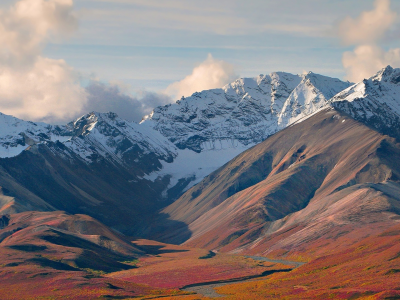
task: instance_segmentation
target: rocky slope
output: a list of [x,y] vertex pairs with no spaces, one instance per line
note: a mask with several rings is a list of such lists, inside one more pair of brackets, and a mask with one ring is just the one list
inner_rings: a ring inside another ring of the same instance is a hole
[[332,106],[348,114],[353,118],[362,122],[372,127],[385,134],[400,138],[400,102],[399,98],[400,92],[400,69],[394,69],[389,66],[380,71],[375,75],[370,78],[363,81],[352,86],[333,97],[330,102]]
[[346,88],[351,84],[339,80],[311,73],[302,76],[279,72],[264,76],[239,79],[223,88],[195,93],[191,97],[185,98],[172,105],[156,108],[151,116],[142,123],[150,123],[153,128],[160,132],[180,149],[188,149],[198,152],[232,146],[236,144],[255,145],[280,129],[284,128],[300,118],[313,113],[327,104],[328,100],[340,91]]
[[222,88],[196,93],[173,104],[156,108],[151,115],[145,118],[141,125],[157,130],[179,149],[177,159],[171,164],[163,163],[163,169],[152,174],[148,178],[152,180],[158,177],[172,175],[172,186],[182,178],[189,178],[191,182],[186,189],[197,183],[204,177],[247,149],[259,143],[280,130],[312,114],[328,104],[328,100],[344,89],[350,86],[350,83],[311,73],[299,76],[281,72],[261,76],[254,78],[242,78]]
[[[0,197],[0,212],[12,213],[30,210],[64,210],[70,213],[85,213],[97,218],[106,224],[130,233],[143,235],[147,231],[146,227],[155,211],[166,206],[208,175],[243,152],[283,129],[300,122],[328,107],[332,107],[355,118],[380,131],[395,136],[400,109],[396,99],[398,70],[388,67],[370,79],[352,86],[347,82],[311,73],[296,75],[280,72],[254,78],[239,79],[223,88],[196,93],[173,104],[157,108],[139,124],[123,120],[113,113],[90,113],[64,126],[56,126],[39,123],[26,122],[10,116],[1,115],[0,148],[0,184],[3,188]],[[242,178],[240,184],[227,193],[232,194],[254,182],[253,178]],[[257,177],[263,178],[266,170],[259,169]],[[217,204],[221,201],[218,194],[213,201]],[[119,214],[120,220],[112,218]]]
[[[221,89],[201,92],[168,106],[158,108],[140,124],[125,121],[112,113],[90,113],[64,126],[27,122],[0,114],[0,257],[3,264],[0,289],[13,299],[57,294],[59,298],[70,296],[131,298],[142,295],[141,289],[147,289],[149,295],[165,295],[124,280],[136,280],[133,260],[144,253],[118,233],[186,244],[182,247],[201,247],[215,251],[193,256],[191,270],[182,258],[187,251],[177,248],[165,249],[152,242],[150,249],[164,253],[167,260],[161,271],[144,260],[151,272],[143,277],[151,283],[157,275],[162,283],[167,273],[176,285],[176,273],[184,279],[191,274],[221,275],[220,252],[260,255],[309,263],[286,276],[275,274],[267,285],[256,282],[257,287],[243,290],[238,297],[263,297],[270,292],[281,299],[292,293],[294,298],[325,299],[331,297],[357,298],[374,295],[387,299],[399,296],[400,159],[399,127],[400,105],[399,70],[388,67],[371,78],[354,85],[311,73],[299,76],[279,72],[251,79],[240,79]],[[98,275],[118,270],[119,280]],[[199,261],[205,268],[199,274]],[[158,263],[161,257],[152,257]]]
[[25,121],[11,116],[0,113],[0,157],[3,158],[16,156],[29,147],[39,142],[52,141],[60,141],[62,142],[67,140],[71,137],[69,133],[65,131],[65,126],[53,126],[48,124]]
[[245,150],[262,141],[270,135],[319,109],[336,93],[350,85],[339,80],[311,73],[300,76],[279,72],[264,76],[239,79],[223,88],[197,93],[174,104],[158,108],[140,124],[123,120],[113,113],[90,113],[64,126],[54,126],[41,123],[28,122],[9,116],[1,115],[0,150],[0,157],[13,157],[36,144],[49,145],[49,149],[58,149],[53,144],[63,144],[66,148],[53,154],[71,162],[76,159],[85,164],[98,164],[103,161],[133,173],[130,180],[138,182],[144,179],[154,182],[159,181],[165,182],[165,186],[156,198],[173,200],[178,195],[200,181],[207,175]]
[[90,269],[102,271],[113,271],[133,268],[121,262],[135,259],[144,253],[135,247],[123,236],[111,230],[91,217],[83,215],[70,215],[60,212],[26,212],[9,216],[9,223],[0,230],[0,254],[5,265],[13,266],[26,265],[36,265],[44,267],[50,267],[60,270],[69,270]]
[[177,243],[185,241],[187,245],[223,251],[238,251],[265,255],[280,251],[285,254],[290,251],[307,252],[313,243],[322,239],[332,239],[339,234],[348,236],[349,242],[355,242],[361,233],[354,234],[360,228],[370,228],[363,233],[368,234],[386,229],[397,224],[400,214],[400,162],[400,146],[395,139],[385,136],[350,118],[334,109],[328,108],[300,123],[285,129],[253,148],[243,153],[227,164],[207,177],[199,184],[191,189],[175,202],[162,211],[172,219],[187,225],[170,229],[165,227],[154,236]]

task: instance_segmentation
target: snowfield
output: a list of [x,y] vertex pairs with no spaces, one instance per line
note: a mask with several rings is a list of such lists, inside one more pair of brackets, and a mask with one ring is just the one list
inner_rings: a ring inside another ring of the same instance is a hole
[[[155,156],[160,163],[142,177],[152,181],[169,177],[169,186],[164,192],[165,197],[169,189],[184,181],[186,190],[242,152],[261,142],[271,135],[291,125],[299,122],[328,107],[335,107],[362,121],[372,120],[376,128],[384,128],[398,124],[400,120],[400,69],[394,69],[389,66],[369,79],[356,84],[312,73],[300,75],[278,72],[251,78],[241,78],[222,88],[198,92],[189,97],[180,99],[174,104],[158,107],[139,124],[121,119],[114,113],[89,113],[66,125],[60,126],[24,121],[11,116],[0,114],[0,157],[14,157],[34,144],[60,142],[87,164],[103,159],[127,168],[141,161],[144,156]],[[67,157],[65,150],[60,156]]]

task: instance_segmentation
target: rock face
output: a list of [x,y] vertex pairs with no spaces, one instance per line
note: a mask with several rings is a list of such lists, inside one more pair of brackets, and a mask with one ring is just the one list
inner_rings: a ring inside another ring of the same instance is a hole
[[[243,152],[282,130],[300,122],[327,108],[333,108],[382,132],[397,137],[400,107],[397,97],[400,70],[388,67],[370,79],[354,85],[335,79],[311,73],[296,75],[280,72],[254,78],[242,78],[222,88],[196,93],[173,104],[157,108],[139,124],[121,119],[114,113],[89,113],[66,125],[58,126],[23,121],[10,116],[0,115],[0,187],[0,210],[2,214],[36,210],[64,210],[70,213],[84,213],[95,217],[106,224],[128,233],[142,236],[148,233],[153,213],[167,206],[204,178]],[[226,193],[231,194],[248,187],[253,182],[252,178],[243,180]],[[186,226],[185,222],[171,220],[171,226]],[[264,178],[266,170],[259,169],[256,178]],[[164,222],[169,222],[165,215]]]
[[143,122],[152,124],[150,126],[166,137],[180,149],[189,149],[196,152],[227,147],[240,143],[246,146],[256,144],[264,140],[269,136],[303,117],[311,114],[327,104],[328,100],[336,94],[349,86],[350,84],[339,80],[311,73],[300,76],[279,72],[264,76],[239,79],[221,89],[216,89],[193,94],[190,98],[184,98],[175,104],[156,108],[151,116]]
[[371,126],[379,131],[400,139],[400,103],[399,99],[400,91],[400,69],[394,69],[388,66],[369,79],[356,84],[341,92],[331,99],[331,104],[336,108],[348,114],[353,118]]
[[66,132],[64,126],[54,126],[47,124],[24,121],[17,118],[0,113],[0,157],[3,158],[16,156],[33,144],[48,141],[65,141],[70,138],[70,134]]
[[158,239],[221,251],[231,251],[266,255],[279,250],[304,252],[322,237],[328,241],[341,232],[353,243],[360,235],[352,234],[361,228],[368,228],[365,234],[386,229],[397,224],[400,216],[400,146],[393,138],[383,135],[368,127],[331,108],[327,108],[300,123],[283,130],[256,146],[246,151],[207,177],[172,204],[162,211],[172,220],[178,221],[187,226],[170,228],[165,227],[155,234]]
[[268,76],[260,76],[256,78],[249,78],[239,79],[221,89],[216,89],[193,94],[190,98],[184,98],[175,104],[156,108],[153,113],[145,122],[151,123],[152,127],[163,134],[180,149],[188,149],[198,152],[222,147],[233,146],[237,143],[245,145],[252,145],[261,141],[278,129],[276,120],[286,100],[301,80],[299,76],[283,73],[274,73]]
[[90,113],[64,126],[54,126],[41,123],[26,122],[10,116],[1,115],[2,130],[0,134],[0,157],[14,157],[31,146],[38,144],[47,144],[51,150],[56,148],[53,143],[63,144],[67,149],[53,153],[70,162],[77,159],[86,164],[98,164],[104,161],[133,173],[132,181],[140,181],[144,178],[152,182],[161,181],[166,182],[163,191],[155,198],[172,200],[216,169],[245,150],[255,145],[281,129],[327,105],[327,99],[351,85],[339,80],[311,73],[302,76],[279,72],[264,76],[239,79],[223,88],[196,93],[173,104],[158,108],[140,124],[123,120],[113,113]]
[[[264,294],[257,288],[243,286],[243,300],[253,291],[256,297],[287,297],[287,291],[293,292],[293,298],[325,299],[335,297],[357,298],[374,296],[387,299],[397,298],[400,267],[400,92],[400,70],[387,67],[374,76],[355,85],[312,73],[299,76],[281,73],[238,80],[222,88],[198,93],[167,106],[157,108],[139,124],[123,120],[113,113],[89,113],[66,125],[58,126],[23,121],[0,113],[0,259],[2,263],[1,282],[5,295],[21,289],[20,298],[25,300],[27,291],[38,296],[59,293],[57,297],[88,295],[113,298],[140,297],[145,287],[98,274],[113,272],[124,273],[123,280],[133,280],[134,260],[144,254],[144,250],[131,244],[132,239],[143,238],[183,244],[188,247],[209,249],[212,255],[210,264],[214,265],[221,252],[266,256],[284,261],[312,261],[288,273],[271,277],[273,289]],[[179,262],[187,274],[186,250],[170,248],[164,253],[183,259]],[[170,274],[183,270],[173,268],[174,261],[160,261]],[[154,271],[149,280],[168,274],[151,266]],[[160,252],[160,243],[150,243],[149,250]],[[195,254],[195,270],[199,270],[198,258],[209,257]],[[215,273],[213,268],[204,267],[200,272]],[[164,295],[148,289],[148,295]],[[39,284],[48,290],[37,293]]]
[[302,80],[299,85],[295,88],[286,101],[279,115],[279,128],[284,128],[302,119],[303,118],[311,115],[330,104],[329,100],[337,94],[339,90],[347,89],[351,84],[348,82],[343,82],[337,79],[319,75],[318,75],[311,72],[302,76]]
[[177,155],[174,147],[162,136],[156,132],[146,132],[146,130],[136,123],[123,120],[114,113],[91,113],[81,117],[74,122],[67,124],[65,130],[72,138],[65,142],[64,145],[78,155],[81,159],[89,164],[98,162],[104,159],[123,168],[131,169],[133,170],[138,168],[143,170],[142,176],[160,168],[161,166],[158,161],[172,162]]
[[185,178],[186,190],[245,150],[261,142],[273,134],[329,105],[328,100],[344,89],[350,86],[350,83],[311,73],[299,76],[281,72],[277,72],[269,75],[252,78],[239,79],[221,89],[217,89],[196,93],[173,104],[156,108],[153,113],[144,120],[141,125],[155,130],[159,132],[178,148],[177,159],[171,164],[163,163],[163,169],[155,172],[146,178],[153,180],[159,177],[171,176],[170,190]]

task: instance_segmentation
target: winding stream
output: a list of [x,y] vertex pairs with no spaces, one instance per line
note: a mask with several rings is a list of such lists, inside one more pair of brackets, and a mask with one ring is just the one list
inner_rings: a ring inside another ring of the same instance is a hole
[[281,263],[287,265],[293,265],[295,268],[279,270],[267,271],[260,275],[257,275],[222,281],[207,282],[189,285],[182,288],[181,290],[193,292],[200,294],[206,297],[215,298],[222,297],[225,295],[218,294],[215,290],[215,288],[235,283],[239,283],[253,281],[258,278],[261,280],[266,276],[270,275],[274,273],[283,272],[288,272],[306,263],[299,262],[280,260],[272,260],[264,257],[256,256],[245,256],[246,258],[250,258],[257,261],[264,261],[274,263]]

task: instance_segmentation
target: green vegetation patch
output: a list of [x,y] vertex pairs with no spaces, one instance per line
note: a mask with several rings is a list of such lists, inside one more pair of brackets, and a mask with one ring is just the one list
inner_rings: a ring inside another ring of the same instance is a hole
[[223,246],[225,246],[229,244],[247,232],[247,230],[240,230],[230,235],[222,241],[220,245]]
[[198,259],[209,259],[214,257],[215,255],[216,257],[216,253],[215,253],[211,251],[209,251],[209,253],[207,255],[199,257]]

